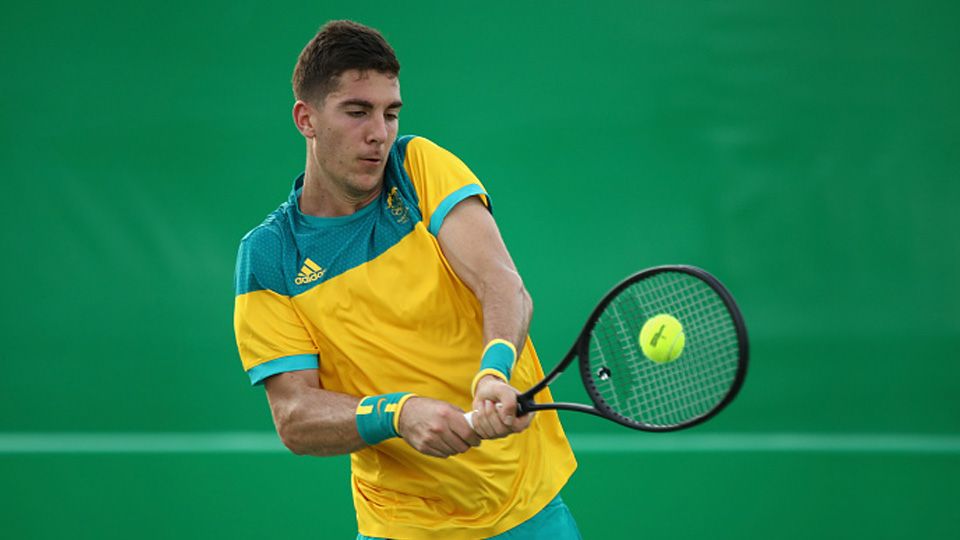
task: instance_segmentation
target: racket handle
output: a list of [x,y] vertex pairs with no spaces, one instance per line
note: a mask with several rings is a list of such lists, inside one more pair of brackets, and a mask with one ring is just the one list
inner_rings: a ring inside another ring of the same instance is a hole
[[[478,411],[471,411],[464,413],[464,417],[470,427],[474,429],[473,419],[473,415]],[[499,409],[503,407],[503,405],[499,403],[495,406]]]

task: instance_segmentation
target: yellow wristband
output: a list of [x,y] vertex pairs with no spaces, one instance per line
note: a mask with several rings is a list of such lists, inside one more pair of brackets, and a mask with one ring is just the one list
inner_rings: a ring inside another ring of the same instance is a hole
[[476,374],[472,381],[471,386],[471,392],[472,396],[476,397],[476,392],[477,386],[479,382],[484,376],[488,375],[492,375],[499,378],[505,382],[509,382],[505,375],[498,370],[490,368],[486,369],[483,369]]

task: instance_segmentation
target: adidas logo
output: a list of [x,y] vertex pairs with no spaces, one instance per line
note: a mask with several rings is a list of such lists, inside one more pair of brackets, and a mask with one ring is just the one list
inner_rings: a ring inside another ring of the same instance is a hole
[[295,283],[298,285],[304,285],[315,281],[321,278],[324,274],[325,270],[308,258],[304,262],[303,266],[295,279]]

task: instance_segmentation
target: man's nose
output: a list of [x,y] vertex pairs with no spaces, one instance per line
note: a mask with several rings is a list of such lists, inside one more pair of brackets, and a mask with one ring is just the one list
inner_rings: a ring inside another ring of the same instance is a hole
[[369,142],[374,142],[381,143],[385,141],[388,135],[387,124],[386,119],[379,115],[374,115],[369,125],[368,138],[367,136]]

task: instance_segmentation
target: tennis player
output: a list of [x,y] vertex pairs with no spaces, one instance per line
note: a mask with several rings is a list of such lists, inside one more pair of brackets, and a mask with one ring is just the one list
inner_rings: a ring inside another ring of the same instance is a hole
[[[306,170],[295,179],[289,198],[241,240],[236,270],[235,333],[244,369],[254,385],[264,384],[278,435],[293,453],[321,456],[350,453],[359,538],[441,538],[450,540],[498,537],[561,540],[581,538],[574,521],[558,494],[577,465],[555,411],[515,418],[516,388],[528,388],[544,375],[527,332],[533,305],[495,225],[487,192],[475,175],[453,154],[421,136],[397,137],[401,102],[398,59],[378,31],[350,21],[333,21],[325,25],[301,52],[293,77],[295,125],[306,140]],[[476,410],[473,429],[464,419],[464,410]],[[546,390],[538,399],[552,399]]]

